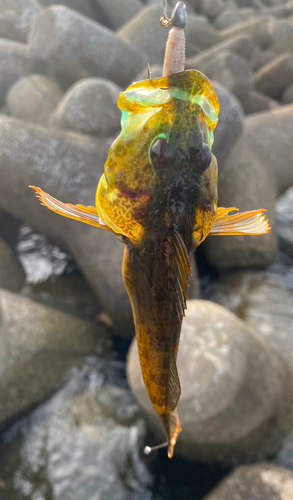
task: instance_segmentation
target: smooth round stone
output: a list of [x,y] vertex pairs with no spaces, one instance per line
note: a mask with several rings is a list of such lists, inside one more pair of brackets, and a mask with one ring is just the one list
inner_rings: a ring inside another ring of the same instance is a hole
[[[273,351],[246,325],[230,311],[214,303],[207,301],[192,300],[188,302],[188,307],[183,324],[177,363],[182,390],[178,408],[183,428],[174,452],[193,460],[206,462],[243,460],[261,456],[269,456],[276,451],[284,436],[292,429],[293,401],[293,380],[291,371],[282,359]],[[136,341],[133,341],[128,357],[127,366],[128,379],[132,390],[153,431],[158,434],[158,439],[164,440],[163,427],[150,402],[143,383],[138,356]]]
[[143,7],[143,5],[140,0],[94,0],[94,2],[104,18],[108,26],[115,30],[119,29],[122,25],[130,21]]
[[63,92],[58,83],[51,78],[42,75],[34,74],[19,80],[10,90],[7,97],[7,105],[10,116],[11,115],[29,122],[43,125],[47,125],[50,115],[63,95]]
[[293,258],[293,187],[291,187],[279,198],[278,198],[276,203],[277,225],[277,232],[279,240],[280,247],[284,253],[286,253],[289,257]]
[[0,288],[6,289],[10,291],[17,291],[24,285],[25,277],[24,272],[20,263],[8,245],[0,237]]
[[3,104],[5,100],[7,93],[12,85],[18,80],[29,73],[31,65],[27,57],[26,48],[27,48],[25,44],[8,40],[0,39],[0,103]]
[[63,5],[68,7],[90,18],[96,19],[99,22],[103,22],[99,18],[99,16],[94,7],[92,0],[39,0],[41,4],[45,7],[49,7],[52,5]]
[[118,130],[120,125],[121,113],[117,106],[118,95],[122,89],[112,82],[108,80],[100,78],[89,78],[80,80],[76,84],[69,88],[59,103],[51,118],[51,125],[63,129],[69,129],[88,134],[106,136]]
[[28,32],[33,23],[42,10],[42,6],[38,0],[2,0],[0,3],[0,38],[6,38],[22,42],[26,42]]
[[293,82],[293,54],[289,53],[286,53],[274,59],[270,62],[263,66],[255,73],[254,78],[255,89],[275,99],[280,99],[285,88]]
[[242,102],[243,108],[246,114],[259,113],[257,112],[267,111],[279,106],[279,102],[274,100],[263,94],[259,92],[252,90],[250,94]]
[[240,16],[239,16],[238,12],[234,12],[229,10],[225,10],[217,17],[213,24],[218,30],[220,30],[225,29],[238,23],[241,22]]
[[251,90],[253,81],[253,75],[249,65],[244,59],[235,54],[223,52],[215,58],[207,69],[207,76],[217,81],[221,84],[226,87],[237,97],[241,100],[244,100],[249,94]]
[[293,81],[283,92],[281,97],[281,101],[285,104],[289,104],[293,103]]
[[210,19],[212,20],[216,18],[224,9],[225,8],[225,4],[223,0],[202,0],[201,3],[201,13],[206,16]]

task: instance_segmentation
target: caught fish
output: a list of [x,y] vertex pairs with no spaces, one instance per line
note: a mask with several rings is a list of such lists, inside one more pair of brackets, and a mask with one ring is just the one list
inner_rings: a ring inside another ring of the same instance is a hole
[[177,412],[177,406],[180,395],[180,384],[176,363],[182,321],[186,307],[188,280],[191,272],[190,259],[195,249],[210,235],[258,235],[267,233],[270,228],[263,209],[240,213],[237,208],[217,208],[217,161],[212,152],[213,132],[218,122],[219,104],[216,94],[209,80],[197,70],[184,71],[185,46],[183,29],[186,21],[186,11],[183,2],[178,3],[171,18],[173,26],[167,43],[163,77],[134,83],[118,96],[118,107],[122,110],[121,133],[111,146],[102,177],[98,183],[95,206],[72,205],[61,202],[39,188],[32,186],[44,206],[59,214],[112,232],[125,244],[122,272],[124,281],[132,306],[141,367],[144,381],[150,399],[166,430],[169,457],[173,457],[173,451],[181,426]]

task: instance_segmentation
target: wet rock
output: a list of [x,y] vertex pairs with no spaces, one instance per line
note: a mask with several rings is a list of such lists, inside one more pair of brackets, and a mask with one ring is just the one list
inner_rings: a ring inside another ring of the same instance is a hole
[[28,32],[31,26],[41,11],[42,8],[38,0],[2,0],[0,7],[0,37],[15,40],[21,42],[25,42],[27,37]]
[[291,187],[277,200],[276,204],[277,226],[277,232],[279,240],[280,248],[289,256],[293,259],[293,188]]
[[53,6],[43,11],[37,19],[30,34],[28,41],[28,55],[33,62],[35,71],[46,74],[55,78],[66,88],[79,79],[92,76],[104,77],[124,86],[130,83],[135,75],[144,65],[146,61],[136,47],[116,36],[112,31],[68,8],[61,6]]
[[285,104],[289,104],[293,103],[293,81],[283,92],[281,97],[281,101]]
[[269,464],[256,464],[249,466],[242,466],[237,468],[214,489],[211,494],[205,497],[204,500],[237,500],[259,500],[290,500],[293,493],[293,474],[288,470]]
[[61,217],[40,206],[32,191],[28,190],[28,184],[39,186],[43,189],[62,201],[87,205],[94,205],[96,187],[104,165],[112,139],[96,139],[77,133],[68,133],[58,130],[51,130],[2,115],[0,119],[0,174],[1,178],[0,189],[0,205],[6,210],[69,250],[74,256],[79,267],[86,277],[103,307],[113,321],[115,331],[129,338],[133,335],[133,325],[131,308],[121,275],[121,267],[124,245],[112,234],[84,224]]
[[202,0],[201,3],[201,13],[205,15],[210,19],[212,20],[216,18],[224,9],[225,8],[225,4],[223,0]]
[[26,45],[21,43],[0,39],[0,103],[4,103],[9,88],[19,79],[26,75],[30,70],[30,64],[26,55]]
[[220,30],[231,27],[232,26],[239,23],[241,20],[239,15],[235,12],[229,10],[225,10],[218,16],[213,24],[219,30]]
[[142,9],[143,5],[139,0],[107,0],[106,2],[103,0],[94,0],[99,10],[102,14],[105,19],[108,26],[115,30],[119,29],[122,25],[128,22]]
[[8,94],[6,100],[9,113],[11,115],[29,122],[33,123],[46,125],[52,112],[61,98],[63,94],[62,90],[57,82],[50,78],[42,75],[34,74],[21,79],[13,85]]
[[98,344],[99,338],[104,335],[102,327],[89,322],[57,311],[10,292],[0,290],[0,303],[1,323],[0,332],[1,346],[0,417],[0,425],[32,406],[48,395],[61,380],[68,369],[73,366],[85,355],[93,351]]
[[250,67],[253,67],[257,58],[258,58],[259,50],[256,44],[251,37],[245,35],[241,35],[227,41],[220,43],[192,58],[186,59],[186,69],[191,69],[195,68],[205,73],[207,69],[211,67],[216,58],[222,53],[232,53],[243,58],[249,63]]
[[[293,398],[292,385],[292,374],[284,361],[280,358],[262,341],[257,338],[253,331],[232,313],[219,305],[206,301],[189,301],[187,312],[183,325],[177,365],[181,382],[182,392],[178,408],[182,423],[183,430],[179,437],[175,452],[191,459],[206,462],[242,460],[262,456],[268,456],[279,447],[282,439],[292,427]],[[133,392],[153,429],[163,437],[162,426],[152,407],[143,384],[137,350],[136,341],[133,341],[128,358],[127,368],[128,378]]]
[[25,276],[24,272],[20,263],[7,244],[0,237],[0,287],[14,292],[19,290],[24,284]]
[[242,100],[242,103],[245,114],[249,114],[256,113],[273,109],[277,106],[280,106],[278,102],[261,93],[256,91],[252,91],[246,99]]
[[293,340],[292,335],[293,313],[293,300],[289,290],[283,279],[277,275],[266,272],[258,272],[247,271],[243,272],[224,273],[216,282],[207,297],[208,299],[216,302],[226,307],[236,314],[265,340],[288,364],[293,370]]
[[[270,111],[256,114],[245,117],[242,135],[235,145],[226,161],[222,166],[219,176],[219,206],[238,207],[241,211],[265,208],[272,228],[268,234],[259,236],[221,236],[208,238],[205,244],[205,249],[210,263],[218,268],[266,267],[273,261],[276,253],[275,200],[278,195],[293,184],[293,173],[288,159],[292,157],[293,125],[293,109],[291,105],[274,108]],[[249,185],[249,190],[245,187]]]
[[107,136],[118,130],[120,126],[121,113],[117,106],[117,101],[119,93],[122,89],[112,82],[102,78],[89,78],[80,80],[70,88],[68,90],[60,101],[51,118],[51,125],[63,129],[70,129],[89,134],[93,134],[103,136]]
[[255,89],[275,99],[280,99],[282,93],[286,87],[292,83],[293,79],[293,55],[289,53],[285,53],[262,67],[254,74]]
[[[163,64],[165,50],[168,34],[168,30],[160,26],[159,20],[162,15],[162,6],[151,6],[144,8],[118,31],[117,34],[120,39],[127,41],[132,45],[135,46],[138,52],[146,54],[147,58],[144,65],[145,68],[147,60],[151,64]],[[141,65],[137,69],[136,74],[142,69]]]
[[52,5],[63,5],[68,7],[90,18],[96,19],[99,22],[103,23],[101,19],[100,13],[95,9],[91,0],[38,0],[44,7],[49,7]]
[[223,40],[242,35],[246,35],[250,36],[261,49],[267,48],[272,41],[272,38],[269,29],[269,25],[267,19],[259,18],[254,18],[249,21],[239,24],[235,25],[231,27],[221,31],[221,36]]
[[220,168],[226,159],[236,141],[241,134],[243,126],[242,124],[244,116],[242,107],[239,101],[228,89],[217,82],[212,81],[212,83],[218,97],[220,106],[219,121],[214,133],[214,137],[213,152],[217,159],[219,167]]

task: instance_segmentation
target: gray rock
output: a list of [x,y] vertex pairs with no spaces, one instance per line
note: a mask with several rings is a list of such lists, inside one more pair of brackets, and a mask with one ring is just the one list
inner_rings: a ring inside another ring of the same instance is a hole
[[237,500],[259,500],[291,500],[293,491],[293,473],[287,470],[270,464],[254,464],[254,465],[238,467],[213,490],[204,500]]
[[238,14],[243,23],[244,22],[250,21],[255,18],[256,14],[255,10],[252,8],[244,8],[239,10]]
[[133,334],[133,325],[131,308],[121,275],[121,266],[124,247],[112,233],[63,218],[40,206],[32,191],[28,190],[28,184],[39,186],[53,196],[65,202],[93,205],[95,200],[95,192],[99,177],[103,171],[103,166],[108,154],[111,139],[96,139],[77,133],[68,133],[26,123],[1,115],[0,120],[0,174],[1,178],[0,189],[0,205],[6,210],[58,243],[69,249],[97,296],[104,309],[113,321],[115,332],[130,338]]
[[227,52],[222,52],[212,59],[211,63],[205,67],[205,73],[208,78],[214,79],[226,87],[237,97],[242,101],[250,94],[253,81],[253,75],[248,63],[243,58],[238,56],[235,54]]
[[201,3],[201,13],[207,16],[209,19],[214,20],[224,9],[225,8],[225,4],[223,0],[202,0]]
[[212,83],[216,92],[220,106],[219,121],[214,133],[214,137],[213,152],[217,158],[218,164],[220,169],[238,138],[242,133],[244,113],[243,112],[242,107],[239,101],[228,89],[217,82],[212,81]]
[[213,24],[218,30],[220,30],[228,28],[237,24],[241,22],[240,16],[239,16],[238,12],[234,12],[229,10],[225,10],[217,17]]
[[[227,309],[211,302],[210,301],[189,301],[186,317],[183,322],[182,333],[177,363],[182,390],[178,408],[182,423],[183,430],[179,437],[175,452],[190,459],[205,462],[244,460],[262,456],[269,456],[279,448],[282,439],[293,426],[292,419],[293,407],[292,374],[285,362],[274,353],[264,342],[259,340],[251,329]],[[128,358],[127,367],[128,378],[132,390],[153,429],[163,437],[162,426],[152,407],[143,384],[138,357],[136,341],[133,341]]]
[[100,13],[95,9],[91,0],[38,0],[44,7],[49,7],[52,5],[63,5],[68,7],[90,18],[96,19],[100,23],[104,24],[102,19]]
[[237,4],[240,8],[250,7],[252,4],[252,0],[235,0]]
[[254,75],[255,89],[275,99],[280,99],[282,93],[286,87],[292,83],[293,79],[293,55],[289,53],[285,53],[259,69]]
[[68,369],[76,364],[78,360],[95,349],[99,341],[99,337],[104,335],[102,327],[52,309],[10,292],[0,290],[0,311],[1,317],[0,338],[1,346],[0,415],[0,426],[16,415],[26,410],[48,395],[60,381]]
[[243,132],[220,171],[219,178],[219,206],[237,207],[242,211],[263,208],[267,209],[272,229],[268,234],[260,236],[225,236],[208,238],[205,247],[209,261],[217,268],[266,267],[273,261],[276,253],[275,202],[276,197],[293,184],[292,160],[293,122],[293,106],[276,107],[271,111],[250,115],[245,118]]
[[102,14],[105,19],[107,24],[114,30],[118,29],[124,24],[128,22],[143,8],[143,4],[138,0],[107,0],[106,2],[102,0],[94,0],[99,10]]
[[288,364],[293,370],[293,340],[292,335],[293,313],[293,300],[289,290],[282,278],[273,274],[267,272],[251,271],[244,271],[240,272],[225,273],[216,281],[208,295],[209,300],[214,301],[228,308],[236,314],[265,340]]
[[277,199],[276,205],[277,227],[277,232],[279,240],[280,248],[289,256],[293,259],[293,189],[291,186],[281,197]]
[[293,103],[293,81],[283,92],[281,97],[281,101],[285,104],[289,104]]
[[[160,18],[162,15],[162,7],[151,6],[144,8],[118,31],[117,34],[120,39],[127,41],[133,46],[135,46],[138,52],[146,55],[150,64],[163,64],[165,50],[168,34],[168,29],[164,28],[160,25]],[[142,64],[136,69],[136,75],[142,68]],[[143,66],[146,67],[146,60]]]
[[5,242],[4,240],[0,239],[0,287],[14,292],[19,290],[24,284],[25,276],[24,272],[20,263],[10,248]]
[[68,90],[60,101],[51,118],[51,125],[58,128],[75,130],[75,131],[103,136],[108,136],[119,129],[120,125],[121,113],[117,106],[117,101],[119,93],[122,89],[112,82],[101,78],[90,78],[80,80],[70,88]]
[[2,0],[0,4],[0,37],[15,40],[21,42],[25,42],[27,37],[28,31],[35,20],[40,13],[42,8],[38,0]]
[[276,101],[261,93],[253,90],[246,99],[242,100],[242,103],[245,114],[250,114],[270,110],[274,108],[280,104]]
[[29,122],[46,125],[52,112],[61,98],[63,94],[62,90],[57,82],[50,78],[42,75],[34,74],[22,78],[13,85],[7,96],[7,107],[10,115],[14,116]]
[[31,66],[26,55],[26,45],[21,43],[0,39],[0,103],[3,104],[9,89],[16,81],[30,72]]
[[269,30],[272,41],[269,47],[271,51],[272,51],[279,55],[283,54],[285,52],[293,52],[293,27],[292,23],[288,20],[280,20],[270,19]]
[[269,21],[265,18],[254,18],[249,21],[238,24],[224,30],[220,32],[222,39],[223,40],[242,35],[249,35],[261,49],[267,48],[272,41],[272,36],[269,29]]
[[202,22],[200,16],[193,16],[188,16],[188,21],[187,25],[185,29],[186,39],[186,45],[193,45],[198,47],[202,50],[207,49],[221,42],[221,37],[219,33],[210,25]]
[[241,57],[247,61],[252,69],[259,55],[259,50],[256,44],[250,36],[244,35],[240,35],[218,44],[194,57],[186,60],[186,69],[192,69],[196,68],[206,74],[206,69],[212,66],[214,60],[223,52],[227,53],[227,52],[235,54]]
[[277,53],[269,49],[263,51],[261,51],[258,59],[254,69],[257,70],[264,66],[265,65],[271,62],[278,57],[278,55]]
[[84,77],[97,76],[104,77],[124,86],[130,83],[135,75],[145,64],[146,60],[136,47],[116,36],[112,31],[68,8],[61,6],[53,6],[43,11],[36,21],[28,39],[28,55],[33,62],[35,71],[47,74],[57,79],[64,88]]

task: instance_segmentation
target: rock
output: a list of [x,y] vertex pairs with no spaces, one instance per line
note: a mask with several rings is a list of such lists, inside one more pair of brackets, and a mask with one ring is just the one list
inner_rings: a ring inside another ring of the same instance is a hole
[[293,48],[293,24],[286,20],[278,20],[270,19],[269,30],[272,41],[269,48],[278,55],[288,51],[288,52],[292,52]]
[[94,0],[99,10],[102,14],[105,19],[107,24],[114,30],[119,29],[123,24],[127,23],[141,10],[143,6],[140,0],[107,0],[106,2],[102,0]]
[[266,18],[254,18],[249,21],[238,24],[226,29],[221,31],[220,33],[222,40],[227,40],[233,37],[243,35],[247,35],[251,37],[259,47],[263,50],[269,46],[272,41],[272,37],[269,30],[269,24]]
[[226,52],[222,52],[212,59],[211,63],[205,67],[205,73],[208,78],[214,79],[227,88],[242,101],[247,98],[251,91],[253,80],[253,75],[248,63],[242,58],[232,53]]
[[227,52],[235,54],[241,57],[247,61],[252,69],[253,68],[257,59],[258,59],[259,50],[256,44],[251,37],[245,35],[241,35],[227,41],[220,43],[192,58],[186,59],[186,69],[191,69],[195,68],[205,73],[206,73],[207,68],[211,68],[214,60],[223,52],[227,53]]
[[42,75],[36,74],[24,77],[14,84],[7,95],[7,105],[10,116],[11,115],[32,123],[47,125],[51,113],[55,108],[58,102],[61,98],[63,94],[62,90],[57,82],[50,78]]
[[81,78],[96,76],[108,78],[123,86],[128,85],[137,72],[146,64],[146,60],[136,47],[116,36],[112,31],[68,8],[61,6],[53,6],[43,11],[37,19],[30,34],[28,41],[28,55],[33,62],[35,71],[46,74],[57,79],[61,85],[65,88]]
[[[257,338],[253,331],[232,313],[224,308],[210,301],[189,301],[186,317],[183,324],[177,364],[181,382],[182,392],[178,408],[182,423],[183,430],[179,437],[175,452],[189,459],[205,462],[244,460],[262,456],[269,456],[277,450],[283,438],[293,426],[292,421],[293,406],[292,373],[284,362],[262,341]],[[128,357],[127,366],[128,379],[134,395],[150,423],[152,429],[164,436],[162,426],[152,407],[143,384],[137,350],[136,341],[133,341]]]
[[282,94],[281,99],[281,101],[285,104],[289,104],[293,103],[293,82],[287,87],[286,87]]
[[21,42],[25,42],[27,37],[28,31],[35,20],[40,13],[42,8],[38,0],[2,0],[0,6],[0,37],[15,40]]
[[207,16],[208,18],[212,20],[216,18],[224,9],[225,8],[225,4],[223,0],[202,0],[201,3],[201,12],[202,14]]
[[18,260],[4,240],[0,239],[0,287],[14,292],[17,291],[24,285],[25,275],[21,265]]
[[213,152],[217,158],[218,164],[220,169],[238,138],[241,135],[243,126],[242,124],[244,115],[240,102],[228,89],[217,82],[212,82],[218,98],[220,106],[219,121],[214,133],[214,137]]
[[237,4],[241,9],[246,7],[250,7],[252,4],[252,0],[235,0]]
[[65,387],[33,413],[31,417],[25,419],[25,430],[17,435],[17,439],[5,444],[5,451],[0,459],[1,475],[5,486],[1,490],[7,499],[27,496],[28,491],[34,492],[29,497],[34,500],[48,497],[49,492],[54,491],[54,500],[108,499],[115,500],[143,499],[148,500],[153,498],[151,486],[152,478],[141,456],[145,431],[145,426],[139,414],[137,406],[128,390],[121,381],[121,370],[114,370],[111,358],[102,352],[99,356],[87,357],[80,366],[71,371],[69,380]]
[[80,132],[104,136],[110,135],[118,130],[120,126],[121,113],[117,106],[117,101],[119,93],[122,89],[112,82],[102,78],[90,78],[80,80],[70,88],[68,90],[60,101],[51,118],[51,125],[64,129],[71,129]]
[[210,25],[202,22],[201,16],[193,16],[188,16],[188,21],[187,25],[185,29],[186,37],[186,45],[193,45],[199,47],[199,49],[204,50],[209,48],[221,42],[221,37],[219,33]]
[[205,497],[204,500],[237,500],[259,500],[290,500],[293,492],[293,473],[287,470],[270,464],[256,464],[252,465],[238,467],[215,488],[212,493]]
[[250,21],[255,18],[256,14],[255,10],[252,8],[243,8],[238,11],[238,14],[243,23],[244,22]]
[[10,292],[1,290],[0,294],[1,328],[0,326],[1,358],[0,405],[1,409],[0,426],[6,422],[48,396],[54,387],[59,383],[68,369],[76,364],[78,360],[95,349],[99,341],[99,336],[103,337],[103,329],[97,325],[57,311]]
[[[162,64],[164,59],[165,50],[168,33],[168,29],[164,29],[160,24],[160,18],[162,15],[162,6],[151,6],[144,8],[118,31],[117,34],[121,40],[127,41],[137,49],[138,53],[146,54],[147,60],[151,65],[156,64]],[[136,74],[143,68],[141,64],[137,69]],[[144,66],[146,68],[146,60]]]
[[256,91],[257,90],[275,99],[280,99],[282,93],[286,87],[292,83],[293,79],[293,55],[289,53],[285,53],[262,67],[255,73],[254,79]]
[[241,20],[239,15],[235,12],[229,10],[225,10],[217,17],[213,24],[218,30],[220,30],[231,27],[232,26],[239,23]]
[[267,50],[261,51],[256,65],[254,69],[257,70],[265,65],[269,63],[278,57],[278,53],[277,55],[275,52],[268,49]]
[[212,287],[208,295],[208,299],[216,302],[226,307],[236,314],[265,340],[288,364],[293,370],[293,340],[292,335],[293,313],[293,300],[289,290],[282,278],[268,272],[250,271],[223,273]]
[[277,227],[277,232],[279,240],[280,247],[282,251],[288,255],[289,257],[293,258],[293,193],[293,188],[291,187],[277,200],[276,205]]
[[273,109],[277,106],[280,106],[278,102],[261,93],[256,91],[252,91],[246,99],[242,100],[242,103],[245,114],[249,114],[256,113]]
[[44,7],[49,7],[52,5],[62,5],[70,8],[74,10],[87,17],[95,19],[102,24],[104,24],[103,20],[99,12],[95,9],[91,0],[38,0]]
[[255,267],[264,268],[273,261],[276,253],[275,205],[276,197],[293,184],[293,174],[290,160],[292,153],[293,131],[293,106],[289,105],[275,108],[273,110],[248,116],[244,120],[243,132],[220,171],[219,180],[219,206],[238,207],[241,211],[265,208],[272,228],[268,234],[259,236],[221,236],[208,238],[205,244],[205,249],[209,263],[218,268],[232,268]]
[[98,297],[101,304],[112,320],[115,332],[130,338],[133,334],[133,324],[131,308],[121,275],[121,267],[124,245],[111,233],[61,217],[40,206],[32,191],[28,190],[28,184],[39,186],[43,189],[64,202],[79,203],[86,205],[94,204],[96,187],[104,165],[112,139],[95,139],[81,134],[44,128],[2,115],[0,119],[0,206],[6,210],[69,250],[74,256],[79,267],[86,277],[90,285]]
[[30,64],[26,55],[26,45],[21,43],[0,39],[0,103],[4,103],[9,88],[19,79],[26,75],[30,70]]

